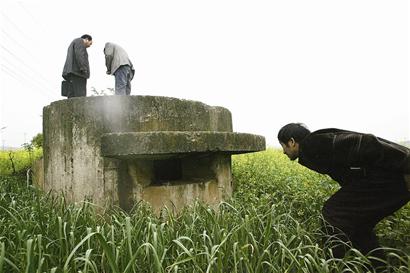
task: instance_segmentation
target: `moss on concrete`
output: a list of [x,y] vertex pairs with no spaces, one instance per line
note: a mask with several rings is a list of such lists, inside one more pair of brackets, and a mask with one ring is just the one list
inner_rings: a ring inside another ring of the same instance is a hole
[[[232,115],[226,108],[210,106],[200,102],[166,97],[142,96],[103,96],[73,98],[54,102],[43,109],[44,157],[44,187],[45,191],[64,192],[68,202],[81,201],[85,198],[89,198],[101,206],[114,203],[126,209],[130,208],[144,196],[154,197],[143,192],[146,186],[152,184],[153,171],[149,161],[169,157],[190,155],[196,157],[199,153],[210,154],[212,158],[224,158],[220,161],[209,158],[209,164],[199,160],[200,169],[194,164],[181,163],[185,177],[192,182],[197,176],[201,176],[201,183],[212,178],[216,179],[208,188],[184,185],[176,187],[184,194],[196,192],[183,201],[188,202],[195,197],[220,202],[224,191],[230,196],[230,154],[257,151],[265,149],[265,139],[260,136],[232,133]],[[197,193],[197,189],[210,192]],[[176,198],[175,192],[168,193]]]
[[198,153],[221,152],[229,153],[233,154],[238,153],[254,152],[258,151],[265,150],[265,141],[264,137],[256,135],[240,133],[222,132],[186,132],[168,131],[166,132],[139,132],[117,133],[106,134],[102,136],[102,147],[101,151],[103,156],[119,158],[135,158],[159,155]]

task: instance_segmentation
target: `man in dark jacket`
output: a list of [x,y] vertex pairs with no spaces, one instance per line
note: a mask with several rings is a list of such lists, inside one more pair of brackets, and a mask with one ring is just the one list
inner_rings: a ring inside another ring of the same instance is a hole
[[[329,176],[340,184],[341,188],[325,202],[322,212],[325,223],[325,232],[345,242],[349,242],[364,254],[384,258],[384,254],[379,248],[378,240],[373,230],[377,223],[393,213],[410,201],[410,192],[406,185],[406,181],[410,172],[410,149],[373,135],[337,129],[323,129],[311,133],[302,123],[291,123],[281,128],[278,134],[278,139],[286,155],[292,160],[298,159],[298,163],[310,169]],[[343,258],[347,250],[346,244],[331,244],[334,257]]]
[[88,58],[88,54],[86,49],[92,45],[92,38],[89,34],[85,34],[79,38],[74,39],[71,43],[68,48],[67,54],[66,61],[64,66],[62,75],[64,79],[70,83],[70,87],[68,91],[67,98],[75,97],[79,97],[86,96],[86,86],[87,80],[90,76],[90,71]]

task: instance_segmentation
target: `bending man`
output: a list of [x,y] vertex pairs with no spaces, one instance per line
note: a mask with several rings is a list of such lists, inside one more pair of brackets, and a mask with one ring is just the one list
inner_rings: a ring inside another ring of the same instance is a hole
[[115,95],[130,95],[131,91],[131,80],[133,79],[135,71],[126,51],[121,47],[113,43],[107,42],[104,49],[106,67],[107,69],[107,74],[115,76]]
[[[341,188],[325,202],[322,212],[325,223],[325,230],[329,235],[333,235],[345,242],[350,242],[365,255],[372,251],[371,256],[385,258],[382,250],[375,250],[380,246],[373,230],[377,223],[387,216],[392,214],[410,201],[410,192],[406,186],[406,179],[410,173],[410,149],[373,135],[337,129],[323,129],[311,133],[304,125],[297,123],[291,123],[281,128],[278,134],[278,139],[286,155],[292,160],[298,159],[298,163],[310,169],[329,176],[340,184]],[[347,250],[344,244],[332,244],[333,256],[343,258]]]

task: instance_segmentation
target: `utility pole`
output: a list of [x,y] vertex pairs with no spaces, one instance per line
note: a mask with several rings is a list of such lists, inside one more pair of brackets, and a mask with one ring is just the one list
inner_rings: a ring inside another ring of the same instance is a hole
[[5,148],[5,140],[3,136],[3,132],[7,127],[8,126],[4,126],[0,128],[2,143],[2,149],[4,152]]

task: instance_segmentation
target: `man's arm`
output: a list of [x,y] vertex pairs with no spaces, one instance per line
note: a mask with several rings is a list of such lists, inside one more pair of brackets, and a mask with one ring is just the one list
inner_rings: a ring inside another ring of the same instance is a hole
[[111,74],[111,66],[113,58],[112,56],[106,55],[105,58],[105,62],[107,70],[106,72],[107,74]]
[[362,152],[363,156],[363,161],[367,162],[371,165],[389,170],[395,171],[399,171],[410,175],[410,166],[409,162],[410,154],[410,150],[405,147],[389,141],[376,137],[372,135],[364,135]]
[[386,170],[410,174],[410,150],[405,147],[370,134],[364,134],[348,133],[346,134],[336,135],[334,142],[334,158],[336,163],[345,162],[351,166],[357,166],[381,168]]
[[105,60],[105,64],[107,69],[106,73],[109,74],[111,74],[111,70],[113,58],[113,47],[111,45],[107,44],[106,45],[104,49]]
[[88,54],[87,54],[85,45],[84,45],[82,40],[79,42],[75,42],[74,45],[74,53],[77,63],[82,74],[87,75],[89,71],[88,58]]

